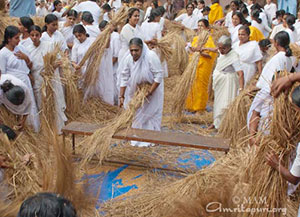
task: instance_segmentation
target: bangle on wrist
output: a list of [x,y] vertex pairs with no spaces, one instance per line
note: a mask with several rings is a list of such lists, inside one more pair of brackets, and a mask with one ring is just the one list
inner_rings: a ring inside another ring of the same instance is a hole
[[119,99],[124,99],[125,97],[124,96],[120,96]]

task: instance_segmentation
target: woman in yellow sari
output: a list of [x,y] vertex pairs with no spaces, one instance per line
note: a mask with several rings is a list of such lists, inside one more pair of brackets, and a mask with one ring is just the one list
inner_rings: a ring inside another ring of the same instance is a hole
[[[214,67],[214,63],[216,59],[218,54],[214,51],[216,47],[211,36],[210,35],[208,39],[201,51],[201,55],[198,62],[196,74],[194,82],[191,90],[188,95],[186,102],[186,109],[192,112],[201,111],[205,110],[208,99],[208,88],[210,76]],[[198,23],[198,31],[209,31],[209,22],[205,19],[201,19]],[[198,37],[194,37],[194,38],[190,48],[190,51],[194,52],[197,51]]]

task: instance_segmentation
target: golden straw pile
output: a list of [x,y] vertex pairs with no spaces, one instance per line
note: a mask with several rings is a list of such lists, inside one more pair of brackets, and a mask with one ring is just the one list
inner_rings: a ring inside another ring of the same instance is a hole
[[62,79],[62,83],[64,84],[65,89],[66,109],[66,113],[67,113],[69,117],[73,117],[73,118],[79,113],[81,105],[81,99],[79,91],[77,86],[79,78],[79,76],[73,71],[71,67],[71,63],[67,55],[61,53],[62,59],[61,73],[63,77]]
[[219,134],[224,138],[230,138],[231,147],[238,145],[243,145],[243,140],[247,140],[249,134],[247,126],[247,115],[253,100],[257,92],[257,88],[248,86],[250,87],[243,90],[234,100],[229,106],[226,110],[219,129]]

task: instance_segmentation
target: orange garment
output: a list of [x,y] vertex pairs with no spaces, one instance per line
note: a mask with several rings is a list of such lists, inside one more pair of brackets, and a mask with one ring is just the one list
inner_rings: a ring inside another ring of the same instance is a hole
[[222,7],[217,3],[210,5],[210,9],[211,9],[208,16],[208,20],[210,24],[214,24],[214,22],[218,20],[223,18],[224,16]]
[[[186,109],[190,111],[200,111],[205,110],[208,99],[208,88],[210,76],[212,72],[214,65],[214,63],[217,57],[217,53],[212,52],[208,52],[208,54],[212,57],[210,58],[200,56],[196,71],[196,75],[191,89],[186,100]],[[207,48],[214,48],[216,47],[213,40],[211,36],[210,35],[204,47]],[[197,36],[193,38],[192,47],[197,47],[198,43],[198,38]]]
[[253,26],[249,26],[250,32],[250,36],[249,40],[251,41],[254,40],[258,42],[266,38],[264,36],[263,34],[259,29]]

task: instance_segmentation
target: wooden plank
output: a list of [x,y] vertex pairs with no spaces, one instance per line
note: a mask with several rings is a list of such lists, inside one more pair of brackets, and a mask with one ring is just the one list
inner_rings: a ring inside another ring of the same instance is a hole
[[[166,132],[148,130],[138,129],[124,129],[114,134],[112,138],[116,139],[125,140],[131,140],[135,141],[148,142],[157,144],[177,146],[210,150],[222,151],[229,152],[229,140],[220,138],[209,137],[197,135],[191,135],[182,133]],[[78,122],[71,122],[62,129],[62,132],[65,134],[69,133],[79,135],[91,135],[99,128],[103,127],[103,125],[97,124]]]
[[197,148],[211,150],[223,151],[228,152],[229,150],[229,140],[218,138],[208,137],[196,135],[191,135],[180,133],[168,132],[154,131],[150,130],[134,129],[122,130],[114,134],[113,138],[117,139],[139,141],[165,145],[180,146],[193,148]]
[[75,121],[68,124],[62,128],[62,132],[66,134],[69,133],[79,135],[91,135],[98,129],[104,126],[105,125],[91,123],[77,122]]

